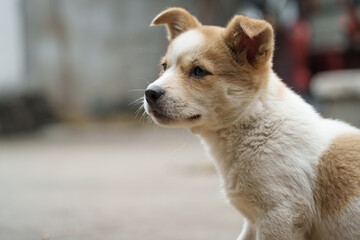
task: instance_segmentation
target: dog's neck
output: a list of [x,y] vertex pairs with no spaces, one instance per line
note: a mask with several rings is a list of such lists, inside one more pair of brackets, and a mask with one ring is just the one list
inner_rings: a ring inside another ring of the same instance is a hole
[[[265,148],[268,141],[266,139],[271,138],[276,134],[283,132],[284,124],[288,126],[292,122],[299,124],[303,124],[304,129],[308,125],[313,124],[313,121],[320,118],[313,108],[297,95],[284,85],[275,73],[271,72],[267,86],[258,95],[250,104],[237,120],[228,125],[216,130],[212,129],[192,129],[192,132],[200,136],[208,149],[212,154],[220,174],[224,175],[232,163],[231,159],[238,159],[242,157],[247,157],[244,152],[232,153],[225,152],[228,149],[242,149],[242,145],[251,144],[243,149],[256,152],[258,147]],[[231,147],[228,145],[236,145]],[[246,139],[253,139],[250,141]],[[284,131],[288,131],[286,128]]]

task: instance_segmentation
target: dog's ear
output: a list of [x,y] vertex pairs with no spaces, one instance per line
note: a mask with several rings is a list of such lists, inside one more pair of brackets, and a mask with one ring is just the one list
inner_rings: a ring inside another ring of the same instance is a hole
[[168,36],[169,41],[171,41],[179,35],[184,32],[191,29],[196,27],[201,26],[201,23],[193,16],[186,10],[182,8],[170,8],[166,10],[157,15],[152,22],[150,26],[163,24],[167,24]]
[[273,51],[274,45],[274,36],[272,26],[267,22],[263,20],[252,19],[252,18],[240,15],[237,15],[229,22],[223,34],[223,38],[226,44],[232,52],[233,56],[237,62],[241,64],[245,64],[247,63],[251,65],[255,68],[257,68],[266,63],[271,59]]

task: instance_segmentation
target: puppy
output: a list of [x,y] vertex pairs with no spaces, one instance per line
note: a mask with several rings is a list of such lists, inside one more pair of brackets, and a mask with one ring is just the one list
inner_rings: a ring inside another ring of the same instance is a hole
[[360,239],[360,131],[344,122],[322,118],[313,108],[286,86],[272,70],[272,57],[274,45],[274,34],[271,25],[265,21],[238,15],[232,18],[226,27],[204,26],[186,10],[179,8],[170,8],[156,16],[151,25],[166,24],[170,43],[166,54],[161,61],[161,70],[160,77],[149,85],[145,93],[144,109],[156,123],[163,126],[188,128],[193,133],[199,135],[213,159],[217,170],[222,180],[224,190],[229,201],[247,219],[238,240],[298,240],[303,239],[326,240],[341,240]]

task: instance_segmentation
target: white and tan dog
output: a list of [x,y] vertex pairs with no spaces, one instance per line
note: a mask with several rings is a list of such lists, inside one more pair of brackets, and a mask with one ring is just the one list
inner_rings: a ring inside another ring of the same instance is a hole
[[145,94],[145,109],[155,122],[163,126],[184,127],[200,136],[211,155],[223,182],[223,187],[230,203],[246,217],[246,222],[238,239],[277,240],[311,239],[316,240],[337,240],[360,239],[360,131],[346,123],[322,118],[311,106],[284,85],[272,69],[272,56],[274,45],[273,29],[267,22],[243,16],[235,16],[226,27],[204,26],[186,10],[179,8],[170,8],[161,13],[153,20],[152,25],[166,24],[170,43],[166,54],[162,61],[162,70],[159,78],[147,87]]

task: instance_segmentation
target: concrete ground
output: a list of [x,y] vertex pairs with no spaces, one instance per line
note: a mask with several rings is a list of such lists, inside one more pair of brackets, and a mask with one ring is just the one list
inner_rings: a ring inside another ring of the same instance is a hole
[[218,177],[197,138],[184,130],[168,130],[160,128],[146,128],[135,126],[75,127],[54,126],[34,135],[22,137],[2,138],[0,142],[0,240],[136,240],[140,239],[155,240],[212,240],[235,239],[241,230],[242,218],[224,199],[220,191]]

